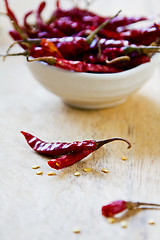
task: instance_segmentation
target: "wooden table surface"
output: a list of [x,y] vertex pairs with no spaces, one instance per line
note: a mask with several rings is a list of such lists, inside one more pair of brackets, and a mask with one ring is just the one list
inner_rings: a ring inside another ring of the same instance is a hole
[[[27,240],[31,239],[38,240],[64,239],[71,240],[78,239],[82,240],[125,239],[149,240],[159,239],[160,229],[160,211],[148,210],[134,213],[131,217],[127,218],[128,228],[122,228],[119,220],[113,224],[109,224],[101,214],[101,206],[118,199],[147,202],[160,203],[160,73],[158,68],[148,82],[124,104],[113,108],[100,110],[86,111],[71,108],[67,106],[56,96],[46,90],[33,78],[26,65],[23,57],[13,57],[0,62],[1,79],[0,88],[0,217],[0,240]],[[94,153],[84,160],[66,169],[56,172],[55,176],[46,175],[51,169],[47,163],[47,159],[37,154],[29,148],[20,132],[22,130],[29,132],[46,141],[69,141],[89,139],[99,140],[111,137],[124,137],[132,143],[132,149],[128,151],[126,143],[116,142],[105,146]],[[109,7],[106,0],[94,2],[92,8],[107,14],[115,12],[120,8],[124,8],[124,12],[128,14],[153,14],[155,10],[153,5],[149,6],[149,1],[113,1]],[[10,26],[6,17],[0,16],[0,48],[3,53],[12,41],[9,37],[7,32]],[[11,3],[14,9],[20,17],[28,10],[37,7],[39,1],[20,1],[16,0]],[[36,175],[36,170],[32,170],[32,165],[40,165],[44,173],[40,176]],[[82,231],[78,234],[72,233],[75,226]],[[156,221],[154,225],[149,225],[148,220],[152,218]],[[88,174],[82,170],[87,167],[93,169]],[[108,174],[100,172],[104,167],[110,170]],[[79,171],[81,175],[78,177],[74,176],[75,171]],[[121,160],[122,155],[127,157],[126,161]],[[2,0],[0,6],[4,9]],[[53,1],[48,1],[51,6]]]

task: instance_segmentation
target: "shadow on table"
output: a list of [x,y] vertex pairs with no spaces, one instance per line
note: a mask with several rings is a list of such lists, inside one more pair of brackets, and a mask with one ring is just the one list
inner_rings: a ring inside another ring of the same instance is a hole
[[143,208],[139,208],[130,210],[127,211],[122,214],[121,215],[121,216],[110,218],[107,219],[110,220],[111,218],[112,222],[110,223],[117,223],[128,220],[130,218],[142,212],[143,211],[150,210],[148,211],[155,210],[160,210],[160,208],[154,207],[156,208],[151,208],[147,207],[149,208],[141,207]]
[[[127,102],[119,106],[113,108],[100,110],[96,111],[97,110],[88,111],[71,108],[65,105],[61,104],[61,108],[59,114],[63,113],[63,117],[65,121],[67,119],[66,127],[68,133],[71,129],[71,136],[75,135],[78,128],[78,135],[81,129],[82,134],[77,136],[81,139],[94,139],[98,140],[113,137],[123,137],[129,140],[132,144],[132,149],[130,150],[135,161],[141,159],[149,159],[153,158],[156,162],[160,154],[160,149],[159,151],[160,141],[160,100],[159,104],[150,99],[143,96],[139,94],[134,94]],[[100,161],[97,162],[96,156],[98,156],[98,159],[103,159],[107,154],[108,160],[110,155],[109,154],[111,150],[107,151],[107,149],[102,148],[98,150],[99,151],[92,154],[86,159],[80,162],[80,164],[72,166],[63,170],[60,174],[62,178],[67,172],[68,174],[71,170],[73,173],[77,166],[82,170],[83,166],[90,165],[95,165],[96,163],[96,168]],[[117,152],[120,152],[114,154],[122,154],[123,143],[118,145]],[[100,175],[95,169],[94,173]],[[126,149],[126,145],[124,145],[124,149]],[[108,148],[111,149],[112,147]]]
[[[74,109],[66,106],[63,107],[63,113],[66,117],[74,130],[74,128],[82,129],[82,132],[86,133],[85,136],[88,136],[87,133],[92,133],[92,138],[97,140],[117,136],[129,138],[131,142],[136,144],[136,148],[139,153],[147,154],[147,149],[151,148],[156,151],[159,149],[160,143],[160,100],[159,104],[154,101],[139,94],[134,94],[127,102],[119,106],[112,108],[101,110],[94,110],[90,111]],[[142,150],[145,149],[145,152]]]

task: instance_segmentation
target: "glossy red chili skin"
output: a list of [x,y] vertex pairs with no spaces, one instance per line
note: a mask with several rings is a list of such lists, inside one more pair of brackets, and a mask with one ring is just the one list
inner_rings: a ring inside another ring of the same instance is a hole
[[97,146],[95,141],[94,140],[90,140],[82,141],[83,142],[76,141],[72,143],[63,142],[59,142],[51,143],[43,141],[36,137],[31,134],[21,131],[30,147],[34,150],[39,153],[53,157],[55,157],[59,156],[73,152],[79,152],[84,150],[87,151],[92,151],[96,150]]
[[64,10],[59,8],[55,11],[53,13],[54,16],[56,16],[56,18],[60,18],[62,17],[69,16],[71,20],[77,20],[81,21],[83,17],[87,17],[85,16],[90,17],[88,16],[92,17],[97,16],[99,20],[100,19],[105,19],[103,18],[98,16],[92,12],[89,11],[85,9],[81,9],[77,7],[75,7],[70,9]]
[[55,66],[68,70],[79,72],[83,72],[98,73],[116,73],[121,71],[121,69],[114,67],[106,65],[97,64],[87,63],[83,61],[72,61],[72,60],[58,59],[57,57],[56,61]]
[[56,19],[54,23],[54,27],[55,27],[65,34],[67,36],[72,36],[72,35],[77,33],[85,29],[86,27],[86,23],[85,25],[82,21],[81,23],[77,21],[73,21],[69,18],[71,17],[64,17]]
[[139,45],[144,45],[148,46],[149,45],[155,41],[156,41],[156,39],[160,37],[160,27],[156,25],[154,26],[153,26],[147,29],[136,30],[134,29],[120,34],[124,37],[122,38],[125,39],[129,41],[131,43],[133,43]]
[[115,201],[109,204],[102,207],[101,212],[102,210],[102,215],[104,215],[106,217],[115,217],[113,216],[121,212],[122,212],[127,209],[127,202],[122,200],[117,200],[119,201]]
[[138,66],[145,63],[150,62],[150,58],[146,55],[142,54],[140,55],[135,57],[130,60],[129,64],[127,64],[124,68],[124,70],[127,70]]
[[10,8],[8,2],[8,0],[4,0],[7,12],[8,15],[10,19],[16,23],[18,26],[18,21],[15,15],[11,9]]
[[48,165],[52,168],[56,169],[57,170],[65,168],[70,166],[76,163],[77,162],[78,162],[86,157],[95,150],[89,149],[91,150],[84,150],[77,152],[72,152],[66,155],[64,155],[59,158],[53,159],[48,161]]

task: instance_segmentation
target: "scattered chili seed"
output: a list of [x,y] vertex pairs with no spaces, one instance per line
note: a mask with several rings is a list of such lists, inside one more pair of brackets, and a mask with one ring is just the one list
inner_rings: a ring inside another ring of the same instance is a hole
[[108,218],[108,223],[110,223],[111,224],[115,222],[115,219],[113,218]]
[[85,172],[89,172],[93,169],[89,168],[84,168],[83,171]]
[[109,170],[105,168],[102,168],[102,172],[107,173],[109,172]]
[[38,165],[37,166],[35,165],[31,167],[33,168],[31,169],[37,169],[41,167]]
[[73,174],[76,176],[80,176],[80,172],[77,171]]
[[37,171],[36,174],[38,175],[42,175],[43,173],[43,171]]
[[74,228],[73,231],[75,233],[80,233],[80,229],[78,228]]
[[126,221],[122,221],[121,224],[122,229],[123,228],[127,228],[128,225]]
[[122,156],[121,158],[124,162],[125,160],[126,162],[127,158],[126,156]]
[[152,225],[155,224],[155,220],[152,218],[148,220],[148,224]]
[[53,176],[57,174],[53,172],[52,172],[48,172],[47,175],[49,176]]

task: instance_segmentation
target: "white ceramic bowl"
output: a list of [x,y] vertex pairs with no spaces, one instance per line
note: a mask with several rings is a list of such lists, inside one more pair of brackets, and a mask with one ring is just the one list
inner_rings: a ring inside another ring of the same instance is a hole
[[156,54],[152,57],[151,62],[143,64],[130,70],[118,73],[105,74],[83,73],[74,72],[66,70],[61,69],[53,66],[50,66],[42,62],[31,62],[27,63],[29,68],[36,79],[47,89],[58,96],[66,103],[72,106],[84,109],[98,109],[116,106],[126,101],[128,97],[141,87],[151,76],[158,62],[158,54]]

